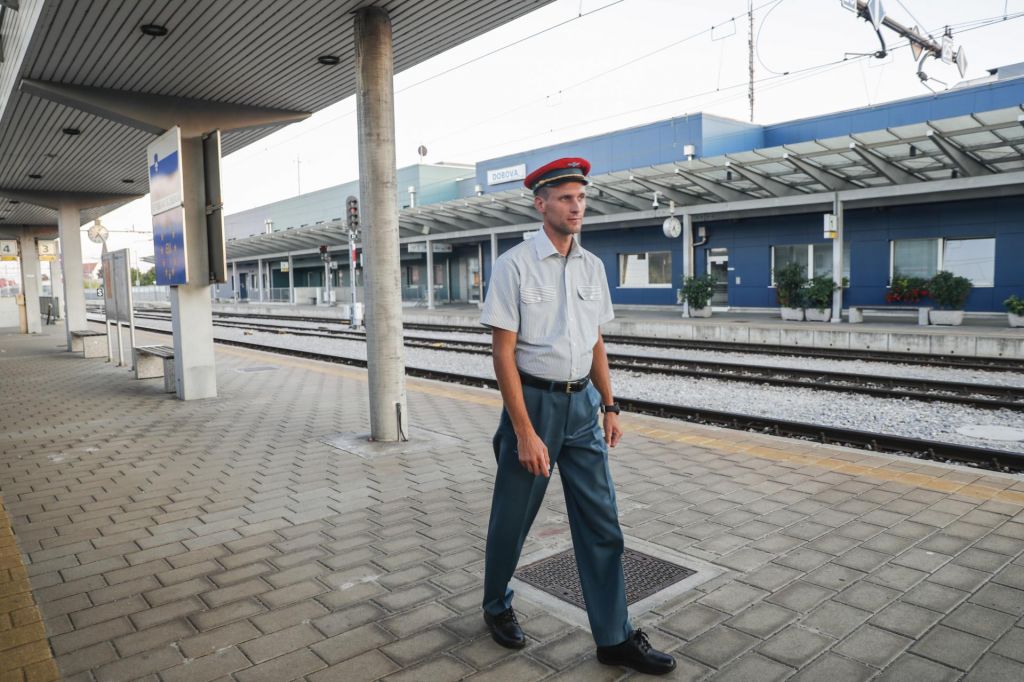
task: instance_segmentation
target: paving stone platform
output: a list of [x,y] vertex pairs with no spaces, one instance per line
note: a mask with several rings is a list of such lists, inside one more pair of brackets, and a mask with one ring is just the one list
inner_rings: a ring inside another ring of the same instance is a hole
[[[479,613],[484,540],[494,466],[490,443],[500,404],[497,392],[409,380],[411,427],[443,434],[442,446],[364,458],[326,442],[367,430],[366,375],[362,370],[218,346],[219,399],[183,403],[162,392],[158,381],[135,381],[128,370],[61,351],[62,331],[51,327],[40,337],[0,333],[0,495],[19,551],[0,537],[0,679],[38,679],[47,669],[12,665],[16,623],[5,586],[27,576],[56,663],[65,680],[256,681],[399,680],[618,680],[628,673],[596,663],[589,633],[526,599],[516,599],[530,644],[521,652],[504,651],[488,638]],[[628,546],[633,538],[718,567],[722,574],[640,616],[656,645],[678,656],[677,680],[1022,680],[1024,671],[1024,479],[625,414],[626,437],[611,459]],[[554,482],[524,555],[570,543],[562,498]],[[140,333],[140,343],[159,343],[167,337]]]

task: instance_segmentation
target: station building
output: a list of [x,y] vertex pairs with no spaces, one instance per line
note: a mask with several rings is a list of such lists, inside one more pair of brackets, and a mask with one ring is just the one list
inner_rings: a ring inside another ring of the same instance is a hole
[[[966,310],[995,313],[1010,294],[1024,295],[1024,93],[1024,63],[991,70],[988,77],[960,84],[949,91],[853,110],[762,126],[698,113],[482,161],[473,166],[419,165],[400,170],[401,223],[403,299],[410,305],[481,301],[493,260],[540,226],[521,180],[533,169],[560,156],[583,156],[592,162],[592,184],[582,242],[604,262],[614,304],[676,305],[676,290],[686,274],[711,273],[718,283],[713,306],[743,311],[777,308],[772,272],[796,261],[811,275],[833,276],[833,263],[842,263],[843,305],[882,305],[894,273],[927,277],[942,269],[969,277],[974,286]],[[337,262],[330,282],[340,300],[348,294],[347,238],[342,217],[345,195],[358,193],[354,182],[228,216],[228,256],[236,274],[218,296],[304,303],[324,300],[324,269],[317,247],[326,244]],[[825,238],[823,215],[841,213],[842,240]],[[682,221],[682,235],[668,236],[662,226],[671,215]]]

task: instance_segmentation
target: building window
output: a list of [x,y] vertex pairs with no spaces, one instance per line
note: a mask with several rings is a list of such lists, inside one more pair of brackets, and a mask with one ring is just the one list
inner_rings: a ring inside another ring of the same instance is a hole
[[418,287],[420,280],[420,270],[419,266],[406,266],[406,287]]
[[967,278],[976,286],[990,287],[994,285],[995,238],[980,238],[978,239],[950,239],[944,240],[942,269]]
[[671,253],[666,251],[634,254],[619,254],[619,286],[627,288],[658,287],[671,287]]
[[[833,273],[833,243],[819,243],[815,244],[785,245],[772,246],[771,286],[775,286],[775,272],[793,263],[797,263],[806,271],[808,279],[815,277],[831,277]],[[847,241],[843,246],[842,276],[848,280],[850,276],[850,245]]]
[[974,286],[989,287],[994,285],[995,238],[950,239],[933,238],[927,239],[895,240],[891,241],[890,282],[893,275],[929,278],[935,275],[938,271],[943,270],[968,278]]

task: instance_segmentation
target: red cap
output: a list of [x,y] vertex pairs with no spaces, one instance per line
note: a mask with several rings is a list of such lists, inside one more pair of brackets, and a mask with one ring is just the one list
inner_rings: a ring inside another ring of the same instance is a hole
[[524,181],[524,185],[529,189],[535,192],[542,187],[571,181],[589,184],[587,177],[590,171],[591,165],[586,159],[575,157],[568,157],[555,160],[531,172]]

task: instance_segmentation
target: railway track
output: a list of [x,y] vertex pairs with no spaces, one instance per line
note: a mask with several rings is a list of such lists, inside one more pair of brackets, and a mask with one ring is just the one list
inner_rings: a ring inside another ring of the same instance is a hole
[[[892,399],[907,399],[958,404],[984,409],[1006,409],[1024,412],[1024,388],[987,385],[983,384],[894,377],[886,375],[870,375],[724,362],[678,360],[669,358],[608,353],[610,369],[650,374],[680,376],[693,378],[811,389],[845,393],[854,393]],[[224,320],[215,320],[214,326],[310,337],[365,341],[365,334],[346,330],[314,329],[303,327]],[[491,355],[491,343],[482,341],[444,340],[407,336],[404,345],[423,349]],[[166,321],[165,317],[155,316],[151,318]]]
[[[835,445],[895,454],[914,458],[956,463],[1014,473],[1024,472],[1024,453],[1020,453],[927,440],[736,413],[732,413],[693,407],[616,397],[626,411],[744,431],[766,433],[829,445]],[[283,355],[366,368],[366,359],[345,357],[310,351],[281,348],[248,341],[216,339],[216,343]],[[466,385],[497,389],[496,379],[466,375],[426,368],[406,367],[406,375]],[[167,334],[167,330],[138,326],[139,330]]]

